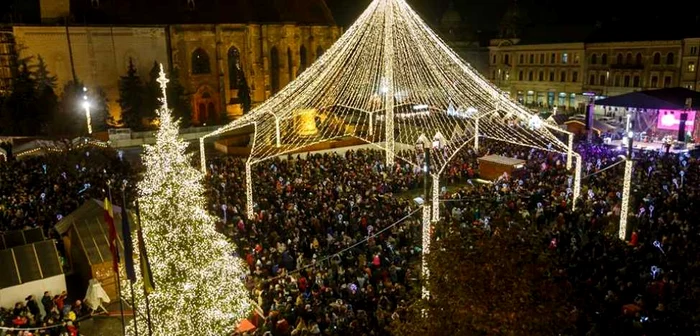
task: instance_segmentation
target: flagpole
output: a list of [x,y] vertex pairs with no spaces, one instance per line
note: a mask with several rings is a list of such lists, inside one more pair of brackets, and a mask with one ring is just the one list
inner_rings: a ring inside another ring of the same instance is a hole
[[[124,336],[126,335],[125,324],[125,320],[121,290],[120,281],[120,277],[118,268],[117,264],[116,277],[117,281],[116,285],[120,308],[120,312],[122,325],[122,335]],[[111,186],[111,180],[108,180],[107,183],[109,202],[112,203]],[[118,248],[116,240],[114,243],[116,252],[118,253]],[[113,255],[113,259],[117,257],[116,255]]]
[[[152,336],[152,329],[151,314],[149,298],[149,294],[146,288],[146,282],[144,278],[143,282],[144,286],[144,293],[146,308],[147,317],[148,335]],[[139,203],[137,198],[135,202],[136,204],[136,211],[138,226],[138,235],[141,236],[142,234],[142,229],[140,217],[140,208]],[[146,251],[140,251],[140,253],[144,253]],[[142,237],[139,237],[139,240],[142,240]],[[145,276],[142,274],[142,278]]]
[[[134,332],[135,336],[138,336],[138,331],[137,310],[136,301],[135,297],[134,286],[133,287],[134,280],[130,278],[129,281],[131,296],[132,299],[131,304],[133,312]],[[125,190],[128,181],[124,180],[122,186],[122,216],[128,216],[126,209],[126,201]],[[126,259],[127,257],[125,256],[125,265],[127,260]],[[129,275],[126,276],[130,277]]]

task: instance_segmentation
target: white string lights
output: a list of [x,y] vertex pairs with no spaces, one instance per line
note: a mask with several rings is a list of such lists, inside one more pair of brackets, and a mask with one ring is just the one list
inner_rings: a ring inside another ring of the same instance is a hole
[[623,195],[621,207],[620,216],[619,235],[619,239],[624,240],[626,239],[627,225],[629,209],[629,196],[631,188],[631,184],[633,165],[633,160],[628,158],[625,162],[625,168],[623,184]]
[[[374,0],[358,19],[324,55],[280,92],[241,118],[208,135],[214,137],[251,124],[255,125],[249,163],[254,164],[320,143],[341,138],[353,137],[375,145],[387,152],[386,163],[392,165],[395,157],[418,167],[414,152],[401,149],[413,148],[420,134],[447,134],[440,150],[432,149],[434,171],[441,171],[456,152],[465,147],[479,147],[479,137],[560,153],[569,153],[569,146],[553,135],[553,131],[570,134],[546,123],[537,123],[536,127],[531,127],[532,115],[527,109],[512,101],[449,48],[403,0]],[[247,194],[252,198],[252,189]]]

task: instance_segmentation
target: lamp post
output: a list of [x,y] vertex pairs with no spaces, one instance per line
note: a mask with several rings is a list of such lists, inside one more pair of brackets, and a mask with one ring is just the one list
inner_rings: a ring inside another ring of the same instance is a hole
[[627,142],[627,149],[625,157],[625,169],[623,183],[622,204],[620,214],[619,235],[619,239],[626,240],[627,224],[629,209],[629,202],[633,164],[633,159],[632,157],[633,151],[634,133],[631,129],[631,114],[627,115],[626,135],[625,139]]
[[88,134],[92,134],[91,116],[90,113],[90,103],[88,100],[87,92],[87,88],[83,86],[83,93],[84,91],[82,106],[85,110],[86,119]]

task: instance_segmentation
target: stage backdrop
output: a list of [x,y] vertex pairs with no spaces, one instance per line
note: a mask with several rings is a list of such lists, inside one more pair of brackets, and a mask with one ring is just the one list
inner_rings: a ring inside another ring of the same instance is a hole
[[[678,131],[680,122],[681,115],[684,111],[674,110],[660,110],[657,121],[657,129],[661,130]],[[686,124],[686,132],[691,132],[693,134],[696,115],[696,111],[688,111],[688,116]]]

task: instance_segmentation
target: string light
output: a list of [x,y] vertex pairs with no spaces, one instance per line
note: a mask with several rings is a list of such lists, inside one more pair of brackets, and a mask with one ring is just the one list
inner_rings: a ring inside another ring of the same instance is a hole
[[430,251],[430,231],[431,207],[425,199],[423,204],[422,223],[422,242],[421,259],[422,281],[423,282],[422,289],[422,299],[429,299],[429,291],[427,288],[426,284],[429,278],[429,269],[427,266],[427,256]]
[[[163,92],[162,106],[157,112],[160,119],[160,127],[156,135],[156,144],[145,146],[142,159],[146,168],[142,181],[138,183],[139,200],[142,215],[141,222],[145,243],[151,264],[156,289],[149,294],[150,312],[154,335],[224,335],[234,331],[237,325],[251,309],[246,289],[241,279],[245,274],[245,268],[240,260],[231,254],[236,248],[215,230],[215,218],[207,213],[205,205],[203,174],[190,165],[190,156],[184,154],[188,144],[178,137],[178,123],[172,120],[165,93],[167,80],[161,64],[160,81]],[[137,307],[146,307],[143,291],[135,291],[135,297],[131,297],[127,282],[123,282],[126,302],[135,302]],[[148,328],[144,318],[136,318],[127,328],[128,334],[134,334],[135,322],[142,332]],[[143,284],[138,267],[136,287],[141,289]]]
[[621,208],[620,215],[619,239],[626,240],[627,224],[629,209],[629,198],[631,187],[632,172],[633,166],[633,161],[631,158],[627,158],[625,162],[625,169],[623,183],[623,191]]
[[[285,88],[249,113],[204,137],[215,137],[251,124],[255,124],[249,161],[251,165],[325,142],[346,137],[352,137],[377,146],[386,151],[386,162],[390,167],[396,158],[418,167],[415,154],[401,149],[413,146],[420,134],[452,134],[458,128],[464,136],[448,138],[442,145],[444,155],[437,156],[432,165],[438,172],[449,163],[448,159],[465,146],[465,139],[473,139],[475,149],[479,146],[479,137],[564,154],[569,152],[569,147],[552,133],[571,134],[546,123],[538,122],[532,128],[533,115],[529,110],[515,102],[466,63],[440,39],[404,0],[374,0],[356,21],[324,55]],[[252,198],[252,189],[247,189],[248,199]],[[311,115],[316,123],[310,125]]]

